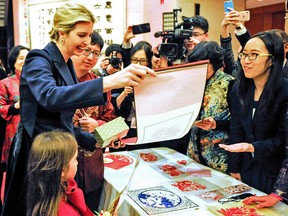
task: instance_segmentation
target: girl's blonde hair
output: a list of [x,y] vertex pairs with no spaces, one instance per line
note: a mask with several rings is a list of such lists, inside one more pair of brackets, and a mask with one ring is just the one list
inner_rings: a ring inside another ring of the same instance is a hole
[[49,33],[51,41],[58,41],[59,39],[59,31],[62,31],[67,34],[75,28],[75,25],[79,22],[91,22],[95,24],[96,20],[92,12],[85,7],[86,6],[76,3],[66,3],[58,8],[54,16],[52,28],[50,32]]
[[28,180],[27,215],[50,215],[52,216],[57,215],[60,201],[64,194],[65,186],[61,181],[62,171],[67,168],[70,160],[72,159],[76,152],[78,147],[76,140],[71,134],[66,132],[55,131],[53,132],[46,132],[38,135],[33,142],[32,145],[29,157],[28,168]]

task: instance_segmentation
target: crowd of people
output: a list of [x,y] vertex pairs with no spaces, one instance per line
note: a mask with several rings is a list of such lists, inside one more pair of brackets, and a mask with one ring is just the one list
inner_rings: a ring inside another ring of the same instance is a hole
[[[165,146],[185,154],[200,163],[227,174],[269,195],[263,196],[253,196],[243,200],[246,205],[257,202],[257,208],[270,207],[281,201],[288,202],[288,178],[287,174],[288,146],[288,91],[287,68],[288,36],[283,30],[275,29],[260,32],[252,36],[239,19],[239,13],[235,10],[225,13],[221,26],[220,44],[209,40],[209,23],[203,16],[183,17],[182,29],[191,30],[191,37],[183,41],[183,52],[177,61],[159,53],[158,44],[154,48],[148,41],[140,41],[133,45],[130,40],[134,37],[131,26],[127,27],[122,44],[112,44],[107,47],[104,55],[101,54],[104,44],[102,36],[92,29],[96,20],[90,10],[81,4],[67,3],[58,8],[54,16],[52,29],[49,33],[51,41],[42,49],[32,49],[19,45],[12,48],[8,57],[10,74],[7,78],[6,69],[1,70],[0,92],[1,154],[0,179],[6,181],[2,215],[80,215],[89,216],[99,209],[99,203],[103,187],[104,177],[103,149],[99,147],[93,133],[96,128],[122,115],[129,128],[128,137],[137,137],[137,127],[133,88],[139,86],[147,74],[157,76],[153,69],[168,67],[175,64],[209,60],[203,100],[199,114],[190,131],[181,139],[166,141],[135,146],[127,146],[120,140],[109,145],[110,151],[118,151]],[[237,60],[234,57],[231,34],[228,29],[231,24],[235,27],[235,34],[241,45]],[[100,58],[99,68],[94,68]]]

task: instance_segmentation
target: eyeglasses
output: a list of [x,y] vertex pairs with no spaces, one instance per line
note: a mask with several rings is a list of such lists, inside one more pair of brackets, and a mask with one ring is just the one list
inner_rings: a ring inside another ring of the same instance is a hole
[[261,57],[272,56],[272,54],[264,54],[252,53],[248,53],[250,54],[240,52],[239,54],[238,52],[238,58],[242,60],[246,59],[247,56],[249,60],[255,60],[258,58],[256,57]]
[[131,63],[136,64],[137,64],[139,61],[140,65],[144,65],[147,64],[148,60],[146,59],[142,59],[132,58],[130,59]]
[[193,32],[192,33],[192,37],[198,37],[202,35],[205,35],[205,33]]
[[101,55],[102,54],[97,51],[92,51],[88,49],[83,49],[82,52],[83,55],[88,56],[92,53],[93,58],[97,58],[98,59]]

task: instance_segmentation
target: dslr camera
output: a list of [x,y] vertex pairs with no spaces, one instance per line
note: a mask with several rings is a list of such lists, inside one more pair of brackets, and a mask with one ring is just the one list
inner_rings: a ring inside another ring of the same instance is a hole
[[114,51],[113,50],[112,55],[109,59],[109,65],[110,63],[112,67],[116,69],[119,69],[121,66],[122,61],[121,59],[117,57],[117,53],[118,52]]
[[[191,36],[192,38],[192,30],[190,29],[183,29],[183,23],[179,24],[177,24],[177,15],[178,11],[181,11],[181,9],[174,9],[172,13],[173,13],[173,23],[167,24],[165,24],[165,13],[163,13],[163,31],[159,31],[154,34],[154,37],[159,38],[157,37],[162,37],[162,42],[159,47],[159,54],[168,58],[168,60],[173,60],[182,58],[185,52],[184,41],[186,39],[190,39]],[[173,25],[173,29],[171,30],[165,31],[164,27],[165,25],[169,26]],[[166,19],[171,21],[171,16],[170,19]]]

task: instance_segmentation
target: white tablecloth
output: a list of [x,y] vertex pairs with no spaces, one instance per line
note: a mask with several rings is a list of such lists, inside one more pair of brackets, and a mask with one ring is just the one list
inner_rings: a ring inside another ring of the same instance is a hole
[[[142,151],[150,151],[146,149],[144,150],[138,150],[129,152],[125,151],[113,153],[114,154],[126,155],[134,159],[133,163],[118,170],[106,167],[104,172],[105,180],[104,187],[100,203],[100,208],[107,210],[119,192],[123,190],[127,184],[135,166],[135,162],[138,154]],[[129,188],[129,190],[133,190],[160,186],[172,180],[151,167],[151,163],[145,162],[140,159],[140,162],[132,178]],[[195,195],[185,196],[199,206],[195,208],[191,208],[179,211],[175,211],[166,213],[158,214],[156,215],[163,215],[172,216],[179,215],[183,216],[188,215],[206,215],[204,216],[215,215],[207,209],[207,203]],[[209,169],[209,168],[197,163],[188,157],[169,148],[152,148],[151,150],[155,151],[164,157],[167,162],[175,163],[179,160],[186,160],[188,164],[190,164],[186,166],[194,169],[201,168]],[[118,216],[130,216],[147,215],[143,209],[139,206],[126,194],[120,198],[124,200],[118,210]],[[231,185],[235,185],[243,183],[227,175],[212,169],[211,169],[212,177],[201,177],[211,182],[224,188]],[[282,215],[286,215],[288,208],[286,204],[280,203],[271,209]],[[264,195],[264,193],[252,188],[253,189],[247,192],[259,195]],[[184,196],[182,191],[178,196]]]

